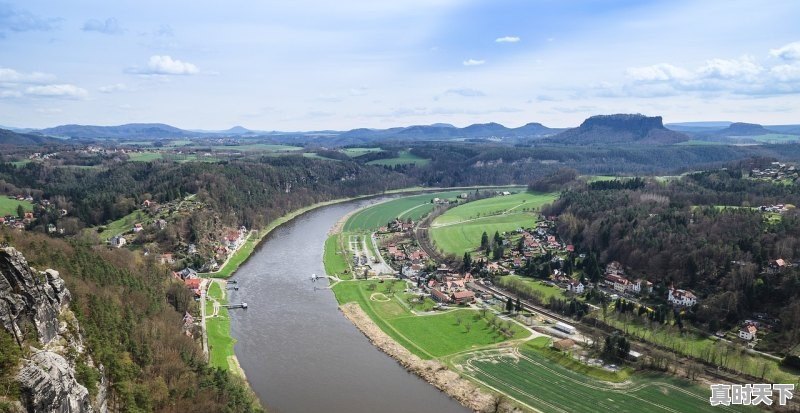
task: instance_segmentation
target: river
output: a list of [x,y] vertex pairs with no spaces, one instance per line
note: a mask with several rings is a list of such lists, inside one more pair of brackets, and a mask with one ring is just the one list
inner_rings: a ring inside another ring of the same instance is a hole
[[439,413],[468,411],[448,396],[404,369],[395,361],[378,350],[339,312],[337,303],[325,280],[311,283],[311,274],[325,275],[322,259],[324,243],[329,229],[344,215],[357,208],[380,200],[362,200],[324,207],[305,214],[274,230],[232,278],[238,282],[239,291],[231,291],[231,302],[248,302],[249,310],[232,310],[231,328],[233,337],[238,340],[235,351],[250,384],[269,412],[420,412],[435,411]]

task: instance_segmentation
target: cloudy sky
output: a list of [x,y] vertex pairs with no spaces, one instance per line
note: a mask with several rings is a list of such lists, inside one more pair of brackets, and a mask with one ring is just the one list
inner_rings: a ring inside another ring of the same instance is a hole
[[536,121],[551,126],[573,126],[589,115],[628,112],[665,116],[665,121],[735,120],[769,124],[800,123],[800,1],[709,1],[411,0],[270,1],[148,0],[0,1],[0,126],[44,127],[67,123],[110,125],[133,122],[164,122],[183,128],[224,129],[237,125],[263,130],[306,130],[384,127],[441,122],[463,125],[493,121],[513,127]]

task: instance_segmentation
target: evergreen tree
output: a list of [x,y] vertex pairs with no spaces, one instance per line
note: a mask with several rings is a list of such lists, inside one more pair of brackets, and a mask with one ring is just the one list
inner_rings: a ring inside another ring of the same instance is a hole
[[521,301],[520,301],[519,297],[516,298],[515,307],[515,312],[517,312],[519,313],[522,309]]
[[18,217],[21,219],[23,219],[25,215],[25,211],[23,206],[20,204],[19,204],[16,209]]
[[465,252],[463,258],[463,265],[465,270],[468,271],[472,268],[472,260],[471,256],[469,252]]
[[514,307],[514,303],[511,297],[508,297],[506,304],[506,311],[509,312],[509,313],[513,311]]
[[488,234],[484,231],[482,235],[480,247],[481,250],[488,251],[489,249],[489,241]]

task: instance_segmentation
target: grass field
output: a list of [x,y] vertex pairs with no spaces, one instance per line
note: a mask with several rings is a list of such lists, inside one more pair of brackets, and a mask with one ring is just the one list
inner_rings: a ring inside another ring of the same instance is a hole
[[[148,216],[142,211],[138,209],[129,214],[104,226],[96,227],[97,230],[101,239],[106,241],[117,235],[130,231],[136,222],[143,222]],[[102,232],[98,231],[103,228]]]
[[481,235],[484,231],[491,236],[497,231],[501,233],[527,227],[532,227],[536,221],[536,211],[543,205],[556,199],[557,193],[541,193],[523,192],[517,194],[489,198],[471,202],[452,208],[434,220],[429,231],[430,236],[436,247],[446,254],[453,254],[459,256],[465,252],[474,251],[480,244]]
[[157,160],[163,159],[163,154],[159,152],[138,152],[134,153],[130,153],[128,154],[130,161],[135,162],[149,162]]
[[344,272],[349,269],[346,259],[347,253],[341,247],[341,234],[335,234],[330,236],[329,236],[325,243],[323,261],[325,269],[327,275],[337,276],[341,279],[352,279],[352,274]]
[[564,290],[554,286],[546,284],[544,282],[528,278],[515,275],[511,275],[507,276],[502,276],[495,280],[497,285],[503,287],[515,286],[512,291],[526,290],[529,289],[538,292],[542,294],[543,302],[547,303],[551,297],[564,298],[565,296]]
[[341,151],[348,156],[355,157],[374,152],[381,152],[384,150],[378,148],[355,147],[357,148],[346,148]]
[[[301,147],[295,146],[272,144],[257,143],[253,144],[231,145],[222,145],[210,146],[210,148],[229,151],[233,150],[247,152],[279,152],[298,151],[304,149]],[[208,147],[207,145],[202,147]]]
[[454,198],[466,191],[447,191],[445,192],[431,193],[401,198],[381,203],[362,210],[351,216],[345,224],[343,230],[351,232],[361,230],[373,230],[385,225],[395,218],[399,218],[403,219],[410,218],[416,220],[430,212],[434,206],[430,201],[434,198],[440,198],[449,199]]
[[505,213],[523,212],[523,210],[538,210],[542,205],[552,202],[558,197],[558,193],[537,193],[525,191],[507,196],[497,196],[467,203],[451,209],[436,219],[433,224],[435,226],[454,223],[476,218]]
[[[227,371],[232,368],[229,364],[229,358],[234,356],[234,344],[237,341],[230,336],[230,318],[227,308],[220,307],[217,317],[211,317],[206,319],[206,323],[209,353],[209,362],[212,367],[217,367]],[[215,299],[223,305],[228,303],[220,283],[212,280],[208,292],[208,297]],[[213,314],[213,303],[211,309]]]
[[[379,283],[375,281],[339,282],[333,289],[339,304],[356,301],[361,307],[382,330],[410,351],[424,359],[438,358],[462,351],[479,348],[508,340],[494,331],[484,319],[474,319],[480,313],[473,310],[461,309],[434,315],[418,316],[410,312],[401,301],[404,296],[401,292],[405,287],[405,281]],[[512,328],[514,332],[514,339],[526,338],[531,334],[514,323]],[[370,299],[374,294],[381,294],[392,299],[386,301],[381,301]],[[390,293],[386,290],[388,285],[393,285],[394,293]],[[375,285],[375,291],[369,291],[369,285]],[[467,332],[466,324],[472,326]]]
[[33,205],[31,202],[22,200],[22,201],[11,198],[4,196],[0,197],[0,216],[10,215],[17,216],[17,209],[19,205],[22,205],[26,212],[29,212],[33,210]]
[[381,159],[367,162],[368,165],[393,166],[399,165],[416,164],[417,166],[421,166],[425,165],[430,162],[430,160],[416,156],[407,151],[402,151],[398,153],[398,157],[393,158]]
[[627,412],[717,412],[756,411],[758,410],[734,407],[710,407],[708,390],[685,381],[659,375],[634,375],[628,383],[615,385],[595,379],[552,362],[541,353],[541,349],[550,339],[538,337],[514,352],[499,350],[471,353],[454,359],[453,363],[462,368],[464,373],[484,384],[500,390],[532,408],[545,412],[596,412],[600,411]]

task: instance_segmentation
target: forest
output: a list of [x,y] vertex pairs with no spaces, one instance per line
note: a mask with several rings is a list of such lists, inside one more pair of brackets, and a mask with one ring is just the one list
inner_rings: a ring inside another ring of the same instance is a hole
[[[653,179],[574,186],[542,212],[547,215],[558,215],[558,233],[601,264],[619,260],[634,278],[641,277],[654,283],[654,294],[664,297],[668,287],[690,289],[698,295],[700,302],[687,317],[696,324],[705,326],[711,334],[721,328],[728,328],[757,313],[765,313],[777,319],[773,331],[758,345],[764,349],[784,353],[800,340],[800,265],[776,266],[775,260],[781,259],[790,264],[800,260],[797,252],[800,245],[800,210],[792,207],[782,214],[761,212],[757,206],[777,204],[797,205],[800,200],[800,188],[795,184],[785,185],[748,179],[746,172],[753,162],[733,164],[727,168],[689,174],[682,178],[663,181]],[[600,277],[600,271],[587,271],[594,282]]]

